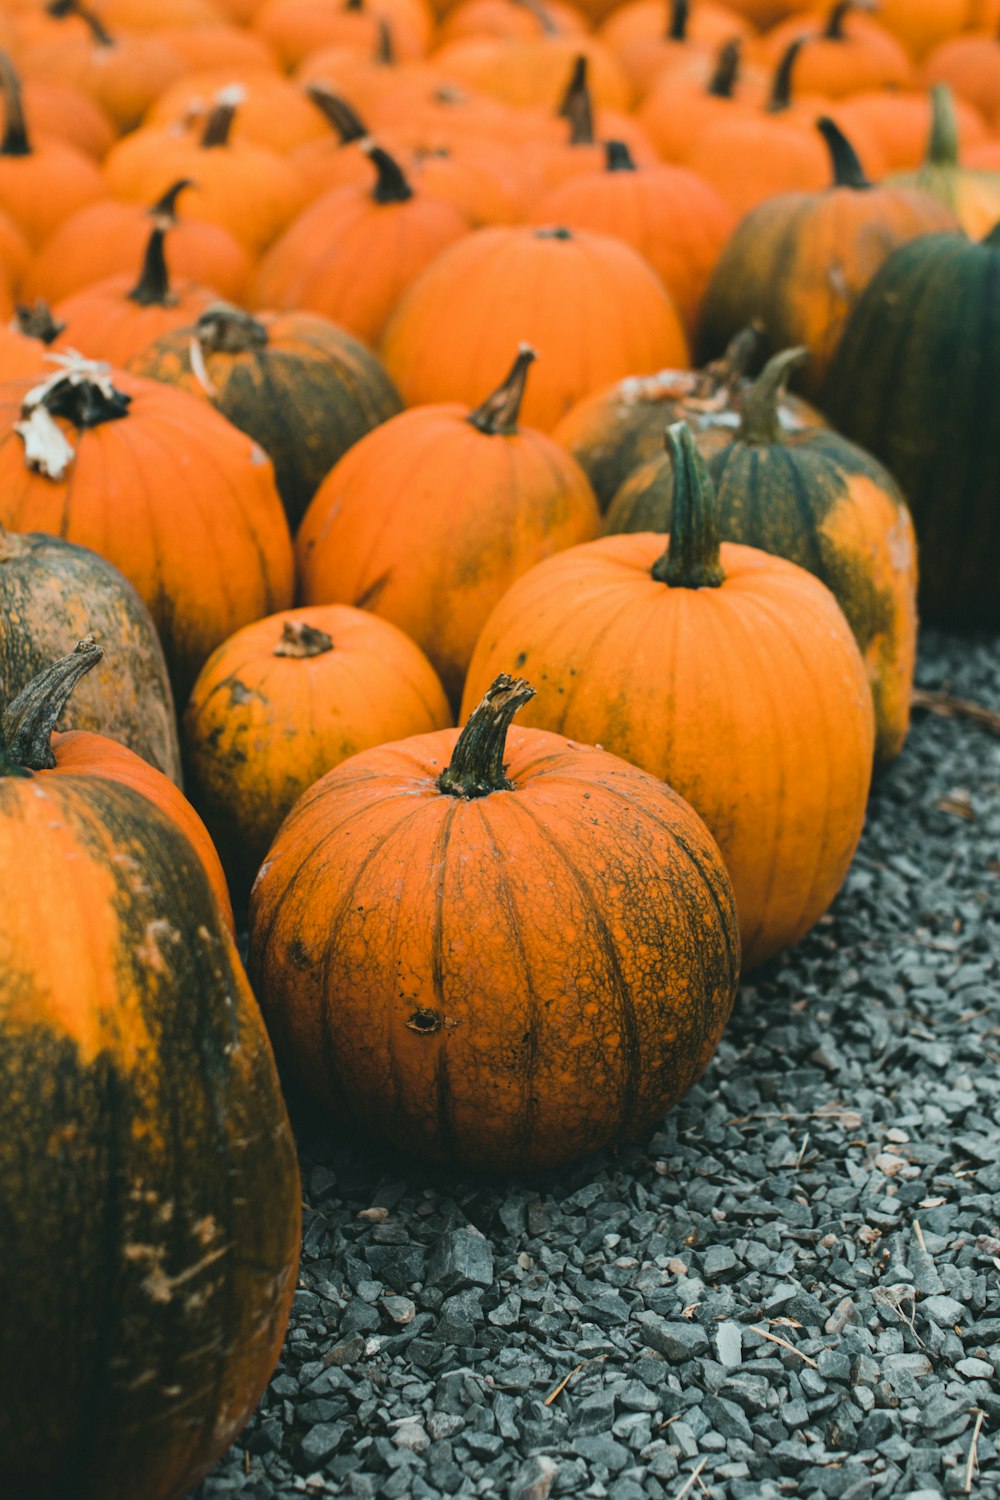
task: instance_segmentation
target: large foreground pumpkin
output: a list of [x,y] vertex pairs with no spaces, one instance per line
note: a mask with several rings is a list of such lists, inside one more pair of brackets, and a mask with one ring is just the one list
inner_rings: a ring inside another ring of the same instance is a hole
[[0,1326],[0,1358],[9,1374],[0,1406],[0,1492],[7,1496],[134,1500],[137,1482],[145,1500],[180,1500],[240,1431],[264,1388],[278,1355],[295,1286],[299,1233],[299,1187],[293,1142],[262,1020],[196,851],[173,821],[132,787],[55,770],[31,773],[6,746],[0,752],[0,1135],[0,1279],[9,1292]]
[[470,664],[463,707],[465,712],[497,672],[515,666],[540,686],[524,717],[531,723],[621,755],[672,785],[699,812],[719,843],[734,883],[747,968],[797,941],[817,921],[837,893],[860,837],[871,773],[874,733],[872,702],[864,664],[844,616],[830,591],[803,568],[754,548],[718,541],[710,479],[686,424],[669,429],[675,470],[673,529],[665,552],[662,534],[611,536],[570,549],[538,565],[514,584],[487,621]]
[[514,712],[533,692],[524,681],[501,677],[463,730],[419,736],[355,756],[317,782],[293,808],[266,860],[251,897],[251,961],[277,1046],[313,1092],[334,1114],[407,1150],[450,1164],[502,1170],[557,1164],[632,1134],[652,1122],[702,1074],[732,1006],[740,960],[732,892],[717,849],[699,819],[666,785],[604,752],[530,729],[506,733]]

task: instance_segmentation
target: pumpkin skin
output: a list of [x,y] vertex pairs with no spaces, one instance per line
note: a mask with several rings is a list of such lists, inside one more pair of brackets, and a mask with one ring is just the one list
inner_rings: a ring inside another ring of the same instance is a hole
[[[0,773],[0,874],[5,892],[0,944],[0,1188],[4,1204],[2,1279],[18,1291],[0,1327],[0,1354],[18,1374],[0,1409],[0,1487],[7,1495],[73,1495],[83,1500],[131,1500],[138,1473],[148,1500],[178,1500],[206,1472],[248,1419],[277,1360],[294,1291],[299,1242],[299,1186],[294,1144],[262,1020],[197,854],[174,822],[131,787],[59,772],[21,775]],[[72,1267],[72,1275],[53,1277],[52,1266]]]
[[100,170],[85,153],[55,138],[32,139],[24,113],[19,80],[9,58],[0,51],[0,87],[3,91],[5,111],[5,130],[0,145],[0,207],[10,216],[32,246],[40,245],[63,219],[86,204],[102,196],[104,189]]
[[973,239],[981,238],[989,232],[1000,218],[1000,172],[976,170],[969,164],[959,164],[959,143],[957,115],[948,85],[939,84],[932,91],[932,120],[925,158],[916,172],[897,175],[889,181],[895,184],[913,186],[943,202],[954,215],[957,223]]
[[180,786],[181,778],[180,754],[171,689],[162,649],[147,609],[128,580],[97,553],[43,533],[19,535],[0,529],[0,705],[9,701],[73,642],[92,634],[105,649],[105,657],[76,688],[72,702],[72,727],[99,732],[128,746]]
[[[721,444],[692,429],[716,488],[720,536],[789,559],[819,578],[833,592],[851,628],[866,665],[875,706],[875,763],[884,765],[899,755],[908,729],[916,647],[917,554],[913,526],[906,504],[891,475],[866,452],[823,425],[792,429],[779,420],[780,391],[791,368],[805,356],[803,350],[775,355],[743,401],[741,427]],[[670,455],[662,453],[636,469],[614,497],[605,519],[606,533],[671,530],[673,477]]]
[[369,609],[400,627],[427,653],[453,703],[459,702],[466,670],[480,627],[509,585],[544,556],[597,535],[600,515],[588,482],[572,458],[545,434],[518,424],[518,408],[532,350],[524,348],[502,387],[473,412],[458,404],[435,404],[404,412],[370,433],[349,451],[320,486],[300,529],[296,543],[301,598],[311,604],[342,602]]
[[[721,543],[721,584],[681,586],[659,581],[651,571],[666,562],[663,535],[643,533],[603,538],[550,557],[515,583],[485,624],[469,668],[463,713],[497,671],[518,663],[540,686],[525,715],[532,725],[610,750],[668,782],[700,813],[721,848],[736,892],[746,969],[802,938],[829,906],[849,867],[862,827],[872,767],[874,732],[871,694],[861,655],[836,601],[823,584],[792,562],[732,543]],[[677,487],[674,536],[682,536]]]
[[705,360],[721,352],[730,338],[753,317],[762,320],[770,353],[790,345],[804,345],[811,355],[798,380],[805,395],[814,399],[819,394],[847,316],[862,290],[894,248],[914,236],[956,228],[953,212],[929,194],[907,187],[873,186],[867,179],[851,146],[835,124],[825,116],[820,122],[833,161],[834,185],[818,193],[782,194],[760,203],[742,220],[724,248],[709,283],[701,309],[699,352]]
[[759,44],[761,59],[770,64],[776,63],[787,46],[802,35],[806,43],[796,70],[800,88],[828,98],[837,98],[870,88],[908,88],[914,83],[913,67],[905,49],[891,32],[862,11],[867,7],[854,0],[831,2],[804,15],[797,15],[775,27]]
[[184,702],[198,670],[214,647],[241,625],[292,604],[293,556],[289,532],[269,461],[258,447],[206,404],[163,385],[118,372],[110,389],[88,383],[81,399],[94,403],[84,412],[55,419],[75,454],[60,479],[27,468],[23,438],[13,430],[32,384],[24,380],[6,387],[0,399],[0,524],[19,531],[44,530],[100,552],[127,576],[149,609],[163,644],[176,700]]
[[499,367],[511,348],[524,339],[540,352],[540,360],[522,409],[524,424],[549,431],[578,398],[616,379],[688,362],[687,342],[677,312],[654,273],[634,250],[608,236],[556,227],[510,226],[476,230],[441,255],[410,288],[387,327],[381,346],[382,358],[408,405],[480,399],[483,368]]
[[[459,760],[457,730],[416,737],[357,755],[314,784],[288,816],[254,886],[251,901],[251,966],[278,1049],[318,1100],[340,1118],[433,1161],[501,1172],[556,1165],[646,1128],[703,1072],[729,1015],[740,961],[732,893],[717,850],[700,821],[669,788],[598,749],[568,743],[559,736],[519,728],[485,748],[492,775],[469,774],[474,796],[443,791],[438,779]],[[494,685],[492,707],[527,686],[507,678]],[[337,860],[322,854],[331,834],[337,838]]]
[[1000,598],[996,562],[1000,539],[1000,446],[997,442],[996,398],[1000,383],[1000,228],[978,244],[958,235],[929,235],[899,248],[883,266],[859,300],[847,324],[826,384],[824,408],[837,427],[880,459],[896,477],[906,495],[916,530],[921,557],[920,612],[928,622],[965,628],[996,629],[1000,624]]
[[291,528],[295,530],[321,481],[346,451],[367,432],[402,409],[401,398],[375,355],[361,343],[324,318],[305,313],[263,314],[255,318],[221,302],[208,306],[193,328],[178,329],[158,339],[131,361],[131,368],[140,375],[168,383],[210,402],[234,425],[258,441],[274,463],[276,481]]
[[286,611],[246,626],[217,649],[198,676],[184,715],[183,734],[192,798],[205,818],[236,888],[247,891],[281,822],[299,796],[335,764],[375,745],[451,726],[452,715],[440,681],[423,652],[395,626],[367,612],[335,605]]

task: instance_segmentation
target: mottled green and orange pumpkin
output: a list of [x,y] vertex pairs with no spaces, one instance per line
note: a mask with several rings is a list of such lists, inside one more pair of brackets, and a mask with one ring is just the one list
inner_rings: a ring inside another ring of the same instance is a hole
[[692,810],[661,781],[596,748],[528,728],[507,728],[533,689],[526,682],[501,676],[462,730],[418,736],[354,756],[321,779],[296,803],[270,851],[251,897],[251,971],[280,1055],[319,1101],[338,1118],[403,1150],[454,1166],[503,1171],[558,1165],[650,1126],[699,1077],[712,1055],[732,1006],[739,966],[739,944],[731,886],[714,842]]
[[760,550],[718,540],[711,482],[688,428],[680,424],[668,430],[677,472],[671,537],[648,532],[607,537],[562,552],[535,567],[514,584],[486,621],[470,665],[463,706],[465,713],[497,672],[513,667],[528,672],[539,688],[524,714],[530,724],[612,751],[668,782],[700,813],[719,844],[734,884],[747,968],[800,939],[825,911],[842,883],[860,836],[872,770],[874,718],[866,670],[849,626],[829,589],[799,566]]
[[137,1475],[146,1500],[179,1500],[205,1473],[247,1421],[277,1361],[295,1287],[301,1196],[293,1140],[263,1022],[198,853],[173,819],[132,786],[70,767],[29,770],[22,740],[9,741],[6,728],[0,758],[0,1197],[4,1205],[0,1253],[2,1284],[15,1289],[0,1323],[0,1356],[18,1378],[8,1381],[0,1408],[0,1491],[9,1496],[73,1496],[80,1500],[135,1500]]
[[[838,599],[864,658],[875,702],[876,760],[885,764],[900,752],[908,727],[916,648],[917,549],[911,517],[895,480],[875,458],[825,425],[791,429],[779,419],[781,397],[788,374],[807,357],[802,349],[776,354],[742,400],[740,425],[720,443],[719,432],[692,430],[715,486],[720,537],[789,559],[820,578]],[[619,489],[605,517],[606,533],[671,530],[674,475],[670,453],[663,452],[636,469]]]

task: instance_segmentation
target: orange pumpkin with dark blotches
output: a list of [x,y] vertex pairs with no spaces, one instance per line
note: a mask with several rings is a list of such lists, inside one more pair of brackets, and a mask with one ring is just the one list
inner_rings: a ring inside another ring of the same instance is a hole
[[872,771],[874,719],[866,669],[850,629],[831,591],[801,567],[753,548],[718,542],[710,481],[686,425],[668,429],[676,457],[673,529],[665,551],[663,534],[608,536],[549,558],[516,582],[486,621],[469,668],[463,705],[466,714],[498,670],[523,669],[539,687],[525,715],[529,723],[617,753],[668,782],[700,813],[719,844],[734,883],[747,968],[801,939],[827,909],[846,874],[860,836]]
[[426,404],[392,418],[356,443],[325,478],[303,520],[296,542],[301,599],[310,604],[341,602],[369,609],[402,628],[426,652],[455,704],[460,699],[465,672],[482,622],[510,584],[542,558],[597,534],[600,516],[588,481],[573,459],[548,436],[520,423],[522,393],[533,350],[523,347],[505,381],[474,411],[458,404]]
[[184,714],[183,731],[189,793],[207,823],[236,890],[247,891],[283,819],[302,792],[339,762],[373,746],[451,726],[453,719],[442,685],[426,656],[400,629],[373,614],[341,605],[305,607],[264,618],[239,630],[216,650],[198,676]]
[[556,1166],[633,1135],[656,1121],[705,1070],[731,1011],[739,967],[739,944],[731,888],[717,849],[701,821],[665,784],[599,749],[510,723],[531,685],[501,676],[464,728],[411,738],[354,756],[316,783],[289,813],[255,883],[250,906],[250,967],[280,1056],[327,1110],[359,1131],[448,1166],[500,1172]]
[[[36,751],[46,754],[44,713],[34,727],[5,720],[0,756],[0,1185],[4,1209],[0,1277],[17,1291],[0,1323],[0,1356],[19,1373],[0,1403],[0,1491],[9,1496],[73,1495],[81,1500],[132,1500],[138,1473],[147,1500],[173,1500],[196,1484],[244,1426],[277,1361],[295,1289],[300,1233],[300,1187],[293,1139],[266,1032],[202,858],[177,819],[113,768],[65,754],[64,746],[99,737],[68,735],[56,744],[56,767],[34,766]],[[72,1266],[72,1276],[53,1279],[54,1265]]]

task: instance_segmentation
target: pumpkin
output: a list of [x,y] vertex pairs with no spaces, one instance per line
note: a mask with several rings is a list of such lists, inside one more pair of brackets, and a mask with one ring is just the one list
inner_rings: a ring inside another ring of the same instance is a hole
[[291,604],[293,561],[290,536],[269,461],[259,448],[206,404],[175,389],[70,358],[37,386],[26,380],[5,389],[0,403],[0,523],[19,531],[45,530],[100,552],[129,578],[150,610],[164,646],[176,698],[183,703],[198,670],[215,646],[242,625]]
[[[907,732],[916,648],[917,547],[907,506],[891,475],[871,456],[824,425],[790,429],[779,417],[780,401],[789,372],[806,357],[803,349],[775,354],[741,402],[741,421],[737,431],[707,428],[708,442],[693,428],[716,489],[718,525],[721,537],[792,560],[822,580],[836,597],[853,632],[867,669],[874,702],[876,763],[885,765],[900,752]],[[669,454],[662,453],[636,469],[616,494],[605,519],[605,532],[670,531],[674,480]]]
[[[875,140],[888,174],[917,168],[923,160],[932,124],[932,99],[927,92],[872,90],[854,94],[837,102],[827,111],[848,137],[854,139],[855,130],[859,130]],[[960,100],[952,103],[962,142],[977,143],[987,138],[987,129],[982,117],[976,109]]]
[[362,435],[401,410],[402,402],[377,358],[363,345],[326,319],[306,313],[263,314],[256,318],[226,303],[210,304],[194,325],[163,335],[130,362],[137,374],[168,383],[210,402],[231,422],[258,442],[274,463],[276,481],[291,528],[295,530],[320,482],[339,459]]
[[637,109],[636,117],[662,158],[682,164],[687,162],[697,141],[711,124],[729,117],[748,119],[753,117],[753,102],[746,97],[741,41],[733,40],[721,47],[715,59],[699,77],[686,74],[678,78],[672,74],[654,83]]
[[726,6],[702,0],[692,8],[688,0],[629,0],[616,8],[600,27],[600,39],[615,53],[639,98],[645,97],[652,85],[693,57],[705,57],[717,52],[718,48],[735,39],[744,40],[751,32],[747,22]]
[[871,775],[874,737],[872,700],[864,663],[840,607],[825,585],[797,565],[754,548],[718,541],[711,482],[686,424],[667,429],[675,468],[673,527],[665,551],[663,534],[611,535],[543,561],[514,584],[486,621],[471,662],[463,702],[463,715],[499,669],[518,663],[540,686],[525,715],[527,722],[586,744],[598,744],[668,782],[698,811],[717,840],[733,881],[747,969],[800,939],[826,910],[845,877],[861,831]]
[[216,288],[222,297],[240,298],[251,274],[251,261],[246,249],[231,233],[219,225],[177,216],[177,199],[193,185],[188,179],[179,179],[150,207],[104,198],[81,209],[62,222],[32,258],[20,287],[23,297],[43,297],[54,303],[111,275],[134,272],[147,248],[152,223],[160,221],[170,230],[170,263],[176,276]]
[[0,144],[0,207],[10,216],[32,246],[41,244],[62,220],[87,203],[101,196],[104,190],[101,175],[96,165],[81,151],[57,139],[33,141],[29,134],[18,75],[9,57],[0,51],[0,84],[5,106],[5,129]]
[[4,892],[0,952],[0,1196],[5,1206],[0,1275],[16,1292],[0,1325],[0,1356],[17,1375],[0,1405],[0,1490],[11,1496],[73,1495],[82,1500],[133,1500],[138,1473],[146,1500],[171,1500],[188,1492],[238,1434],[259,1398],[277,1360],[295,1288],[300,1229],[300,1191],[293,1138],[261,1017],[199,855],[175,820],[131,785],[65,768],[28,770],[8,743],[0,760],[0,879]]
[[[238,71],[240,101],[229,127],[229,140],[238,145],[245,143],[267,149],[282,156],[325,134],[323,122],[301,89],[291,80],[276,72],[273,63],[268,69],[244,67]],[[204,130],[215,106],[212,102],[234,85],[234,70],[217,63],[185,75],[172,87],[163,92],[147,115],[145,124],[176,131],[186,125]]]
[[[667,786],[603,751],[535,730],[507,728],[533,689],[524,681],[500,676],[462,730],[418,736],[359,754],[327,774],[300,799],[283,825],[251,893],[250,966],[279,1053],[325,1108],[367,1134],[452,1167],[509,1171],[558,1165],[648,1127],[699,1077],[712,1055],[732,1006],[740,961],[731,889],[717,850],[698,818]],[[337,840],[337,859],[324,855],[331,836]]]
[[49,770],[90,780],[98,778],[132,787],[164,812],[181,829],[198,854],[228,928],[234,932],[234,921],[227,883],[216,850],[201,819],[174,782],[125,745],[103,734],[76,727],[59,734],[54,728],[63,715],[76,726],[86,714],[69,703],[81,681],[102,661],[104,650],[90,635],[80,640],[72,652],[50,663],[32,677],[3,710],[2,733],[5,746],[20,767],[35,772]]
[[996,440],[1000,381],[1000,225],[978,244],[954,233],[925,236],[897,249],[875,276],[849,318],[824,392],[824,409],[840,430],[878,457],[897,478],[907,498],[916,529],[921,559],[919,610],[928,623],[991,629],[1000,627],[1000,604],[996,560],[1000,546],[1000,447]]
[[[696,434],[700,451],[705,455],[730,442],[744,395],[749,387],[748,372],[757,359],[762,343],[762,330],[750,324],[732,339],[723,356],[698,370],[663,369],[648,377],[628,377],[579,400],[556,426],[551,436],[569,451],[588,475],[602,510],[606,511],[619,488],[636,469],[662,455],[665,427],[685,420]],[[822,414],[800,398],[781,391],[778,406],[778,418],[783,428],[794,433],[823,422]]]
[[107,114],[94,98],[72,85],[56,81],[26,77],[23,83],[23,95],[25,112],[42,135],[58,137],[84,153],[96,162],[101,162],[116,139],[116,132]]
[[342,0],[332,5],[316,5],[314,0],[264,0],[252,19],[254,31],[266,40],[284,68],[290,71],[312,53],[326,47],[341,46],[354,48],[362,55],[369,53],[377,42],[379,22],[384,22],[390,29],[396,54],[400,61],[419,59],[426,53],[432,29],[430,15],[421,0]]
[[523,346],[504,382],[473,411],[457,403],[425,405],[391,418],[351,448],[319,487],[296,540],[301,598],[311,604],[342,602],[369,609],[403,629],[425,651],[454,703],[459,702],[465,673],[480,627],[509,584],[544,556],[598,534],[599,514],[589,483],[572,458],[549,437],[519,423],[525,380],[535,351]]
[[[576,57],[573,69],[554,116],[524,111],[531,123],[530,133],[524,140],[525,147],[530,148],[530,163],[534,177],[533,200],[579,175],[602,170],[605,166],[605,139],[619,138],[643,165],[657,165],[656,151],[633,116],[604,107],[596,108],[589,81],[589,58],[582,52]],[[515,128],[511,127],[506,134],[513,136]]]
[[687,343],[678,314],[655,273],[634,250],[609,236],[557,227],[497,226],[473,231],[438,257],[413,284],[388,325],[381,346],[383,360],[407,404],[478,400],[483,366],[499,366],[510,347],[527,340],[542,355],[522,412],[524,424],[548,431],[581,396],[624,375],[649,373],[665,365],[688,363]]
[[756,206],[741,222],[726,245],[712,275],[701,309],[699,348],[703,359],[719,353],[734,334],[753,317],[762,320],[770,350],[801,343],[811,356],[800,382],[806,396],[817,397],[846,319],[858,296],[894,247],[915,236],[955,227],[952,213],[929,194],[904,186],[875,186],[869,182],[850,143],[832,120],[824,116],[817,124],[829,152],[833,173],[833,185],[821,192],[777,195]]
[[939,42],[961,31],[968,26],[970,17],[970,0],[880,0],[878,15],[882,24],[903,42],[911,56],[918,59],[925,56]]
[[57,302],[53,312],[62,325],[66,344],[87,356],[123,366],[158,337],[173,328],[188,325],[219,296],[213,289],[196,282],[171,285],[165,253],[165,240],[171,226],[170,217],[155,217],[147,238],[138,281],[132,273],[116,273],[79,289]]
[[875,20],[862,12],[870,7],[861,0],[836,0],[821,11],[794,16],[769,32],[760,47],[762,59],[773,66],[791,43],[800,37],[806,42],[795,70],[798,88],[827,98],[836,98],[869,88],[908,88],[914,83],[913,67],[905,49],[895,37]]
[[958,124],[951,93],[947,85],[939,84],[932,91],[932,120],[925,159],[916,172],[898,175],[891,179],[894,184],[912,186],[932,196],[944,204],[971,239],[982,238],[1000,219],[1000,172],[979,170],[958,163]]
[[131,584],[115,567],[90,550],[42,533],[18,534],[0,529],[0,704],[9,701],[72,642],[86,635],[94,635],[109,654],[75,691],[73,699],[73,727],[101,733],[122,742],[179,785],[181,772],[173,700],[162,650],[148,611]]
[[438,46],[469,36],[488,36],[504,39],[520,39],[554,33],[583,32],[586,28],[579,10],[562,0],[547,0],[527,6],[516,0],[459,0],[439,24],[436,35]]
[[693,333],[699,306],[712,271],[735,225],[733,212],[710,184],[686,168],[666,163],[638,169],[625,142],[610,140],[604,144],[605,162],[603,171],[585,172],[564,181],[544,195],[534,207],[530,219],[537,224],[557,224],[614,235],[637,250],[660,276],[689,332]]
[[400,629],[370,613],[341,605],[307,607],[270,616],[238,631],[215,651],[198,676],[184,715],[183,732],[190,793],[209,828],[236,889],[247,891],[282,821],[302,793],[336,764],[373,746],[451,726],[452,716],[441,683],[424,654]]
[[556,110],[565,90],[565,81],[581,55],[586,57],[592,93],[598,106],[627,111],[632,101],[632,86],[613,52],[597,38],[587,34],[571,33],[502,41],[489,38],[466,38],[436,49],[430,62],[448,78],[516,106],[537,106],[547,110]]
[[923,77],[926,84],[947,84],[960,98],[977,108],[994,130],[1000,125],[1000,34],[995,24],[991,31],[980,30],[950,37],[942,41],[924,61]]
[[322,196],[302,212],[259,265],[251,292],[256,308],[306,308],[329,318],[369,345],[375,345],[400,297],[421,272],[444,249],[467,233],[467,218],[454,206],[414,190],[395,158],[370,140],[364,148],[376,175],[373,186],[347,185]]

